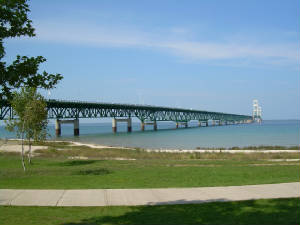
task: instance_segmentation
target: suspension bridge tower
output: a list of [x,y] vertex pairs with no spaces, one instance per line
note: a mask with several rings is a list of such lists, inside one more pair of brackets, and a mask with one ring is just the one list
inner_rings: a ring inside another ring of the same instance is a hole
[[253,121],[260,122],[258,123],[262,122],[262,109],[260,105],[259,107],[258,100],[253,100],[253,111],[252,115],[253,117]]

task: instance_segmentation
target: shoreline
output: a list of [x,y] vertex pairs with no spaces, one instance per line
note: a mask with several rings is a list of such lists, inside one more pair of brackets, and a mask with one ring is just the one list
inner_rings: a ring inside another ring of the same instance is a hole
[[[181,149],[147,149],[131,147],[114,146],[110,146],[94,144],[85,143],[73,141],[65,141],[51,140],[47,140],[44,142],[53,143],[69,143],[69,146],[84,146],[89,147],[95,149],[120,149],[135,150],[139,149],[143,150],[147,152],[151,152],[176,153],[227,153],[231,154],[238,153],[248,153],[246,154],[253,153],[300,153],[300,149],[296,150],[286,149],[238,149],[235,150],[231,149],[221,149],[223,148],[217,149]],[[4,147],[5,145],[6,149],[2,149],[2,151],[7,152],[18,152],[22,150],[16,148],[21,148],[21,144],[15,144],[15,145],[4,143],[2,146],[0,143],[0,149]],[[34,151],[38,149],[44,149],[49,147],[47,146],[32,146],[32,151]],[[7,139],[4,141],[19,141],[22,139]],[[14,150],[11,148],[15,147],[16,149]],[[25,145],[25,148],[27,148],[27,145]],[[280,146],[283,147],[285,146]]]

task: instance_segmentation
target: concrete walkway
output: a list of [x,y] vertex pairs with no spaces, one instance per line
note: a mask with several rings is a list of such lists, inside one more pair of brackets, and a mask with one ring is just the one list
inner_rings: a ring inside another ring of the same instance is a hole
[[0,205],[38,206],[91,206],[142,205],[178,204],[183,204],[198,203],[218,201],[233,201],[257,199],[283,198],[296,197],[300,197],[300,183],[294,183],[269,184],[261,185],[234,186],[224,187],[213,187],[191,188],[174,188],[152,189],[110,189],[66,190],[31,190],[9,189],[0,189]]

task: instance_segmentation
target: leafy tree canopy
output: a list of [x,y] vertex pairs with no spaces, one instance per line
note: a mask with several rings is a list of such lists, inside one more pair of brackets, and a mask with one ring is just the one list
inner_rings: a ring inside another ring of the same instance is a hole
[[22,87],[19,92],[12,92],[11,106],[13,107],[15,116],[17,116],[17,119],[10,119],[5,121],[6,125],[6,129],[10,131],[16,131],[17,137],[22,138],[22,149],[21,153],[22,165],[25,172],[26,168],[24,160],[24,137],[28,142],[29,148],[28,159],[31,164],[31,147],[32,141],[43,141],[46,139],[47,131],[47,126],[48,122],[47,117],[47,105],[45,100],[42,95],[37,92],[35,88],[25,87],[27,88]]
[[39,88],[37,87],[48,89],[53,88],[63,77],[59,74],[50,74],[45,71],[38,73],[40,63],[47,61],[43,56],[31,57],[17,55],[16,59],[9,65],[3,61],[4,56],[5,56],[4,39],[24,36],[35,37],[34,29],[32,26],[32,22],[27,15],[30,11],[28,3],[27,5],[27,0],[0,0],[0,99],[4,98],[11,99],[13,91],[21,87],[30,87]]

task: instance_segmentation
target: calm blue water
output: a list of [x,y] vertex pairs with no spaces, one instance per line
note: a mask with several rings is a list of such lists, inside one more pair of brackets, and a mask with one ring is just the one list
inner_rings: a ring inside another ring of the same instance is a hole
[[[54,125],[49,125],[49,133],[53,136],[49,138],[60,140],[71,140],[102,145],[150,148],[192,149],[199,147],[225,147],[257,145],[278,145],[291,146],[300,144],[300,120],[289,120],[273,121],[269,121],[265,121],[261,124],[256,123],[236,125],[208,127],[197,127],[196,123],[190,123],[191,128],[185,128],[175,129],[175,124],[171,122],[158,122],[158,131],[153,131],[151,126],[146,126],[146,131],[140,132],[140,123],[133,123],[133,133],[126,133],[126,124],[118,124],[118,133],[114,134],[112,132],[111,123],[80,123],[80,137],[73,137],[73,125],[62,124],[62,136],[59,138],[54,137],[55,131]],[[0,126],[0,138],[12,138],[16,136],[12,133],[8,133],[4,128],[4,126]]]

